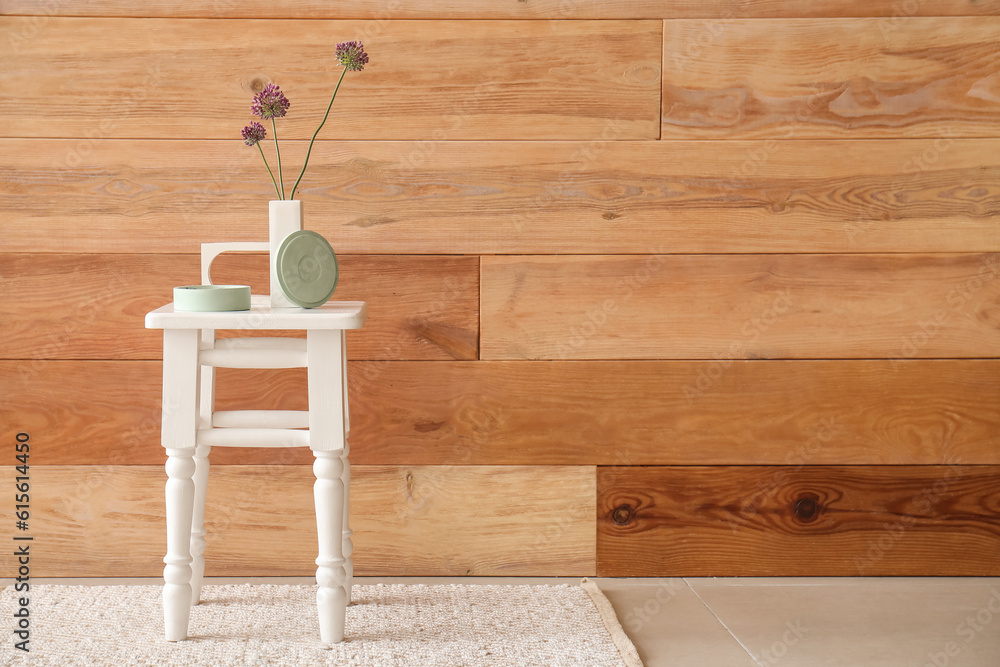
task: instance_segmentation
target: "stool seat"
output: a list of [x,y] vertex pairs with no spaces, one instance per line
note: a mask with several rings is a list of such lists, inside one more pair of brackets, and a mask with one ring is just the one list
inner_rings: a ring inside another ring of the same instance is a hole
[[[357,301],[330,302],[316,308],[308,309],[294,307],[284,308],[270,307],[267,295],[251,295],[251,310],[210,312],[202,311],[176,311],[173,302],[148,313],[145,319],[146,328],[157,329],[231,329],[257,330],[302,329],[350,330],[362,328],[367,317],[367,307],[365,302]],[[251,342],[255,339],[243,339]]]
[[[166,482],[167,553],[165,557],[163,602],[166,640],[175,641],[187,639],[191,606],[199,602],[204,569],[205,534],[204,517],[210,451],[212,446],[265,447],[308,447],[314,452],[315,496],[318,540],[317,599],[321,641],[331,643],[342,641],[353,573],[351,529],[348,522],[350,471],[348,438],[349,424],[345,330],[362,328],[367,316],[367,304],[357,301],[331,302],[313,309],[271,307],[268,296],[253,296],[248,311],[203,312],[177,311],[171,303],[146,314],[145,327],[163,330],[163,400],[161,442],[167,453]],[[309,410],[214,410],[215,368],[307,368]],[[304,330],[306,338],[251,337],[215,339],[218,329],[243,331]],[[210,261],[227,244],[212,244],[204,270],[207,274]]]

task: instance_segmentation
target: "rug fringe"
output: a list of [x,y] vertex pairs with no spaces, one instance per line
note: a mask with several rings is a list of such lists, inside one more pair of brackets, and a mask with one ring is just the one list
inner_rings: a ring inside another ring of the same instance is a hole
[[596,607],[614,643],[627,667],[644,667],[642,662],[633,643],[624,631],[610,602],[597,585],[597,584],[585,577],[581,582],[581,587],[589,595]]

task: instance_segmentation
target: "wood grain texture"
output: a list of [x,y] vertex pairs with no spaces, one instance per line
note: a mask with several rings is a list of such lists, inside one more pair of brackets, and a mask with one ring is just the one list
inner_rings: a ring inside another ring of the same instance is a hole
[[[473,254],[839,252],[931,252],[1000,251],[1000,230],[994,221],[1000,212],[1000,139],[818,141],[632,142],[610,125],[602,140],[590,142],[317,142],[301,189],[305,225],[330,239],[338,253]],[[7,212],[0,236],[5,252],[189,253],[205,240],[265,241],[268,179],[258,156],[239,141],[155,141],[0,139],[0,206]],[[285,166],[305,155],[305,142],[286,143]]]
[[[0,359],[159,359],[162,354],[162,332],[144,329],[144,314],[172,300],[172,286],[200,283],[200,263],[197,255],[30,254],[0,253]],[[474,359],[477,355],[478,321],[478,257],[339,256],[340,276],[334,300],[363,300],[369,303],[369,320],[362,331],[348,333],[348,355],[354,359]],[[213,277],[215,281],[266,286],[266,255],[221,257]]]
[[358,462],[646,465],[665,464],[809,464],[1000,463],[1000,360],[927,361],[889,361],[625,362],[358,362],[351,368],[352,448]]
[[996,137],[1000,131],[1000,17],[939,18],[803,20],[664,21],[663,138],[771,138],[776,139],[892,137],[940,137],[944,142],[959,137]]
[[[352,475],[351,521],[354,532],[355,574],[364,576],[565,575],[570,577],[595,574],[595,473],[592,467],[459,467],[353,466]],[[32,556],[32,576],[161,576],[166,539],[163,489],[166,477],[161,466],[42,466],[32,469],[32,536],[46,547]],[[206,576],[309,576],[315,573],[316,539],[312,487],[314,479],[310,466],[221,466],[211,470],[206,511],[208,536]],[[13,468],[5,465],[0,474],[6,488],[12,488]],[[11,572],[11,554],[2,555],[0,567]]]
[[[961,360],[843,361],[451,362],[349,362],[352,462],[371,465],[690,465],[845,464],[868,465],[931,464],[1000,464],[1000,360]],[[24,430],[41,443],[34,465],[156,465],[164,460],[160,442],[160,363],[149,361],[0,361],[1,440]],[[217,409],[307,409],[305,371],[217,370]],[[310,465],[313,455],[304,449],[215,448],[211,456],[212,465]]]
[[353,0],[349,2],[318,2],[314,0],[289,0],[279,3],[268,0],[161,0],[143,7],[127,0],[81,0],[53,3],[48,0],[0,0],[0,14],[51,16],[117,16],[227,18],[292,18],[313,19],[358,18],[375,19],[366,30],[376,31],[383,20],[405,18],[435,19],[530,18],[565,19],[596,18],[766,18],[879,16],[895,22],[909,16],[1000,15],[1000,4],[995,0],[971,0],[964,2],[949,0],[925,0],[904,4],[896,0],[826,0],[819,2],[804,0],[718,0],[711,2],[691,0],[533,0],[526,2],[519,0],[427,0],[412,3],[393,0]]
[[[20,95],[0,99],[0,119],[13,137],[206,138],[238,140],[240,128],[251,118],[248,108],[254,94],[270,80],[280,85],[293,104],[278,129],[284,139],[309,139],[320,123],[341,71],[333,56],[334,43],[362,37],[371,61],[363,72],[352,74],[337,95],[336,108],[323,132],[324,139],[588,139],[598,136],[610,120],[618,123],[625,138],[657,139],[659,131],[659,73],[662,29],[660,21],[383,21],[372,31],[370,21],[266,21],[49,17],[33,39],[0,41],[7,83]],[[34,18],[7,17],[0,19],[0,30],[12,36],[31,29]]]
[[911,255],[780,255],[483,257],[482,278],[481,352],[482,359],[687,359],[876,358],[993,357],[1000,353],[1000,268],[993,254]]
[[1000,571],[1000,467],[948,466],[838,467],[718,467],[598,469],[598,572],[600,576],[876,576],[881,575],[996,576]]
[[[348,340],[358,575],[998,575],[1000,342],[1000,188],[1000,0],[610,0],[247,1],[0,0],[0,51],[8,94],[0,102],[0,335],[0,438],[24,429],[32,434],[32,533],[44,548],[32,562],[35,576],[161,576],[164,547],[160,333],[143,329],[143,313],[170,300],[170,286],[197,282],[200,241],[264,240],[269,182],[258,155],[238,138],[252,93],[273,80],[289,94],[292,112],[278,124],[286,184],[295,177],[337,76],[331,45],[347,38],[365,41],[372,63],[347,77],[302,184],[307,226],[330,239],[342,262],[336,298],[368,300],[372,319]],[[316,550],[309,452],[216,448],[209,502],[209,575],[312,575]],[[306,409],[305,372],[221,370],[217,407]],[[215,280],[267,287],[264,259],[258,256],[222,259]]]
[[27,432],[33,438],[31,466],[75,464],[85,466],[164,464],[165,454],[160,444],[162,363],[150,361],[57,361],[37,360],[0,361],[0,396],[5,397],[0,409],[0,436],[12,441],[17,432]]

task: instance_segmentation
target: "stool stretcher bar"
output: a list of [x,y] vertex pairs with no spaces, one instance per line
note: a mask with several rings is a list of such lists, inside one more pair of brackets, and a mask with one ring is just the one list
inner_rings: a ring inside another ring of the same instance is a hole
[[215,411],[212,416],[212,426],[222,428],[290,429],[308,428],[308,411],[300,410],[237,410],[235,411]]
[[212,447],[268,447],[272,448],[285,447],[310,447],[310,435],[308,430],[265,428],[212,428],[210,429],[199,429],[197,433],[197,444]]
[[226,368],[272,369],[307,367],[307,355],[305,350],[270,349],[263,348],[227,349],[216,349],[200,350],[199,359],[201,365]]

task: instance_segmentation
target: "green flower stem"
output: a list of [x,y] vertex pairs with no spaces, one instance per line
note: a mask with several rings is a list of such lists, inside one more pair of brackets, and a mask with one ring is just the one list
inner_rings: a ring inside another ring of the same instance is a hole
[[294,199],[295,192],[305,172],[314,142],[319,133],[326,121],[332,108],[333,103],[342,81],[346,74],[347,68],[345,67],[342,72],[341,76],[334,91],[323,119],[319,126],[312,136],[303,165],[302,169],[291,191],[290,199]]
[[277,159],[278,181],[280,184],[280,198],[284,201],[284,189],[282,175],[282,170],[280,156],[280,151],[278,146],[278,142],[276,134],[276,127],[274,117],[272,117],[272,134],[275,146]]
[[257,144],[260,154],[270,176],[276,191],[276,195],[280,198],[281,194],[272,172],[266,160],[259,142]]

